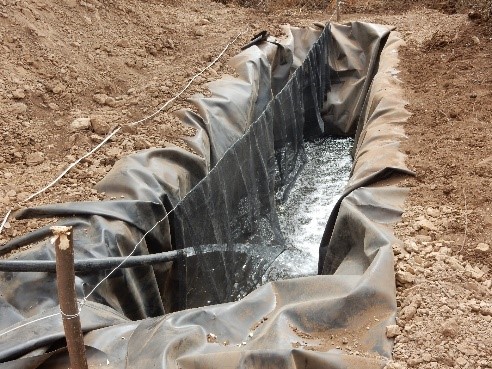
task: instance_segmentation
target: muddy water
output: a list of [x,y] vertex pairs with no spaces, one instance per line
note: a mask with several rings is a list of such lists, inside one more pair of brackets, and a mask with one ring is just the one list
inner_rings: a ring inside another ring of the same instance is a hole
[[342,192],[348,180],[352,164],[350,150],[353,144],[353,139],[349,138],[342,139],[330,137],[311,142],[306,142],[305,145],[308,161],[292,189],[286,202],[277,207],[280,224],[288,249],[276,261],[266,277],[270,280],[292,278],[317,274],[319,244],[325,228],[327,220],[335,204]]

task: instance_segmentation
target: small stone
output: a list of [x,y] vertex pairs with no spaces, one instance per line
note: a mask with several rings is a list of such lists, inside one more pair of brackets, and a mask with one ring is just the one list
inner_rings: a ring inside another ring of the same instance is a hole
[[401,334],[401,331],[399,326],[397,325],[388,325],[390,326],[386,326],[386,336],[389,338],[393,338]]
[[212,343],[216,342],[217,340],[217,336],[215,334],[211,333],[210,332],[207,336],[207,342]]
[[16,103],[11,106],[10,111],[14,114],[23,114],[27,112],[27,105],[19,102],[20,103]]
[[457,322],[456,318],[451,318],[447,320],[442,324],[442,332],[443,336],[451,338],[456,336],[458,334],[459,330],[459,326]]
[[421,363],[422,363],[423,359],[420,357],[413,357],[407,360],[407,364],[410,366],[416,366]]
[[490,246],[488,244],[484,243],[479,243],[476,248],[477,251],[484,253],[488,253],[490,250]]
[[126,39],[121,39],[116,42],[116,46],[120,47],[125,48],[129,47],[129,41]]
[[392,361],[391,361],[387,363],[383,369],[403,369],[406,367],[400,363]]
[[415,315],[417,312],[417,308],[415,305],[411,304],[412,305],[407,306],[402,309],[400,313],[400,317],[401,319],[406,321],[412,319]]
[[137,133],[137,130],[136,125],[126,124],[124,125],[122,125],[121,128],[122,132],[126,133],[133,134]]
[[100,135],[104,135],[108,134],[111,128],[105,121],[103,117],[101,116],[92,116],[90,119],[90,124],[91,122],[92,129],[96,134]]
[[97,103],[103,105],[105,104],[106,100],[109,97],[105,94],[94,94],[93,96],[93,100]]
[[112,97],[107,97],[105,101],[105,103],[107,106],[114,107],[116,106],[116,100]]
[[49,102],[48,107],[51,109],[57,111],[55,110],[59,110],[59,106],[55,103],[50,103]]
[[407,284],[414,283],[415,279],[415,277],[412,273],[400,271],[396,273],[396,280],[402,284]]
[[481,281],[483,278],[485,274],[481,269],[477,267],[473,267],[469,264],[468,263],[465,267],[465,273],[470,276],[474,279],[478,281]]
[[35,166],[41,164],[44,160],[44,154],[40,152],[35,152],[28,155],[27,154],[26,160],[26,164],[30,166]]
[[437,209],[430,207],[429,206],[426,210],[427,215],[431,216],[432,217],[436,218],[440,216],[440,211]]
[[138,138],[135,140],[134,147],[137,150],[141,150],[150,148],[152,146],[150,142],[147,140],[143,138]]
[[17,201],[20,202],[24,201],[26,199],[30,196],[30,193],[24,192],[22,192],[17,194]]
[[65,90],[67,88],[61,83],[56,84],[52,89],[52,92],[56,94],[59,94]]
[[73,132],[82,130],[86,130],[90,128],[91,126],[91,122],[90,118],[76,118],[70,125],[70,130]]
[[16,89],[16,90],[12,92],[12,95],[14,99],[21,99],[25,98],[25,95],[24,90],[20,89]]
[[473,41],[475,45],[479,45],[480,43],[480,41],[478,37],[476,36],[471,36],[472,40]]
[[200,28],[197,28],[195,31],[195,35],[200,37],[205,35],[204,30]]
[[429,231],[436,231],[437,229],[437,227],[430,221],[426,219],[421,219],[416,222],[417,229],[423,229]]
[[462,357],[460,357],[456,359],[456,363],[460,366],[458,367],[464,367],[467,363],[468,365],[468,360]]

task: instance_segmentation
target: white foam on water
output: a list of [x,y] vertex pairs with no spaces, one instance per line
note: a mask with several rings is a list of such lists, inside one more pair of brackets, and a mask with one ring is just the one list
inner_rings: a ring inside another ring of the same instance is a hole
[[318,255],[320,242],[329,216],[348,181],[352,165],[350,151],[354,140],[350,138],[343,139],[330,137],[310,142],[305,142],[305,149],[308,157],[308,161],[292,189],[286,202],[278,206],[277,210],[281,227],[288,249],[275,261],[284,268],[280,277],[284,279],[316,274],[318,266]]

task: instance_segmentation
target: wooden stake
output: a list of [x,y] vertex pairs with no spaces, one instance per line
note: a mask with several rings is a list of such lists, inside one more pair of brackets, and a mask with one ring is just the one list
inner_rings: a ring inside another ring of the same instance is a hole
[[337,0],[336,4],[337,8],[337,22],[340,22],[340,0]]
[[78,307],[76,297],[75,284],[74,257],[72,227],[54,226],[50,228],[54,235],[56,258],[56,275],[57,279],[58,295],[69,355],[71,367],[73,369],[88,369]]

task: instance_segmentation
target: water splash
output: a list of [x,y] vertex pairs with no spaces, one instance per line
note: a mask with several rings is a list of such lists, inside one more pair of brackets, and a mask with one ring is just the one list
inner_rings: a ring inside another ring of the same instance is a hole
[[294,185],[286,202],[278,205],[277,210],[282,231],[288,248],[276,261],[265,277],[266,280],[272,280],[292,278],[316,274],[318,265],[318,249],[329,215],[348,181],[352,165],[350,153],[354,139],[329,137],[310,142],[305,142],[305,148],[308,160],[302,172]]

